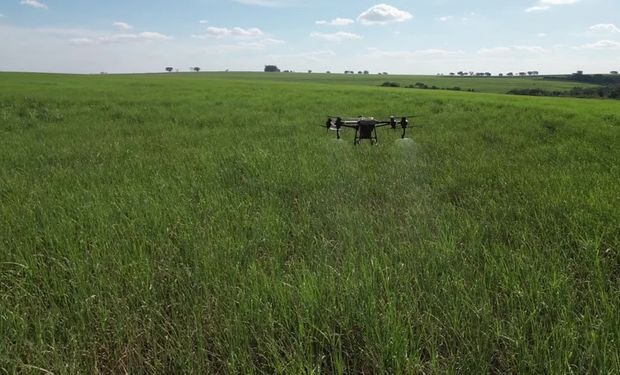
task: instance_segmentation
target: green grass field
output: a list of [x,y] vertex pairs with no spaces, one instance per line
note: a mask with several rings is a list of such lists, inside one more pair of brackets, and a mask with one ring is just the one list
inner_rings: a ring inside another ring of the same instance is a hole
[[[352,85],[379,86],[387,81],[399,83],[403,87],[414,84],[419,82],[445,89],[448,88],[459,87],[465,90],[472,89],[478,92],[495,93],[500,93],[504,94],[511,90],[538,88],[550,91],[567,91],[574,87],[596,87],[596,85],[566,81],[558,81],[544,80],[543,76],[533,77],[505,77],[501,78],[497,77],[480,78],[476,77],[423,76],[387,75],[357,75],[306,73],[282,73],[278,74],[252,73],[234,73],[210,73],[210,77],[224,78],[231,80],[258,81],[301,83],[341,84]],[[182,75],[191,77],[192,73]]]
[[[78,76],[0,73],[0,373],[335,373],[520,373],[619,373],[620,364],[620,106],[617,101],[519,97],[506,95],[380,88],[375,86],[390,77],[362,84],[352,76],[225,74]],[[341,143],[319,126],[328,114],[384,116],[403,113],[420,115],[406,142],[388,130],[381,133],[380,145],[353,147],[350,132]],[[506,93],[495,81],[468,79],[473,88]]]

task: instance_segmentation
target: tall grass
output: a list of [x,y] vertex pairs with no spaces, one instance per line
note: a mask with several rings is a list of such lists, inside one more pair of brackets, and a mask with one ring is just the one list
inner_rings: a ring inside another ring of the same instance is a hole
[[[617,373],[620,369],[620,209],[620,107],[614,102],[383,89],[372,87],[276,82],[204,76],[132,77],[82,77],[3,74],[0,108],[0,367],[6,373],[46,370],[58,373],[179,373]],[[352,147],[352,133],[337,143],[318,126],[327,114],[387,115],[407,112],[421,115],[407,143],[388,131],[380,133],[380,146]]]

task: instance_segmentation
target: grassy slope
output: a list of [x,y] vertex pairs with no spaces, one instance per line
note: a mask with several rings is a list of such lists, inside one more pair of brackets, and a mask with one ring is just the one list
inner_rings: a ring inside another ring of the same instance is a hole
[[[58,372],[124,371],[193,372],[407,372],[430,371],[476,373],[493,371],[526,373],[617,372],[620,368],[620,277],[619,199],[620,107],[616,102],[408,90],[333,84],[294,84],[214,76],[72,77],[37,75],[1,75],[0,112],[0,367],[9,372],[39,367]],[[350,142],[337,143],[317,127],[325,113],[386,114],[404,112],[421,114],[412,142],[396,142],[397,136],[385,131],[380,147],[352,147]]]

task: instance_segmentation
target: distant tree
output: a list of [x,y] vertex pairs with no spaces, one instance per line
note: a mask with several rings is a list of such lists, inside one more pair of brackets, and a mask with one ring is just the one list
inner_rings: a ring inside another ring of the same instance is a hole
[[196,72],[200,72],[201,68],[199,67],[195,67],[192,69]]
[[459,71],[457,74],[457,75],[462,76],[465,74],[463,71]]
[[370,74],[368,70],[366,70],[362,73],[365,75],[366,75]]
[[575,74],[576,75],[583,75],[584,72],[582,70],[578,70]]
[[358,71],[357,75],[358,74],[360,75],[364,73],[362,71]]
[[503,73],[498,73],[500,74],[497,76],[502,77],[505,75]]
[[326,74],[331,74],[331,71],[326,71]]
[[522,77],[527,75],[527,73],[525,72],[521,72],[520,71],[519,76],[523,76]]
[[510,76],[511,77],[515,75],[511,72],[510,72],[506,74],[506,76]]
[[485,76],[490,77],[493,75],[489,72],[485,72]]
[[450,76],[455,76],[456,75],[453,71],[452,73],[451,71]]
[[280,69],[275,65],[266,65],[264,69],[264,72],[280,72]]
[[168,72],[172,72],[174,68],[172,67],[167,67],[164,69]]
[[383,72],[383,75],[388,75],[388,73],[387,72]]
[[308,70],[309,75],[311,72],[312,74],[312,70]]
[[611,71],[610,74],[613,75],[617,75],[620,73],[617,71]]

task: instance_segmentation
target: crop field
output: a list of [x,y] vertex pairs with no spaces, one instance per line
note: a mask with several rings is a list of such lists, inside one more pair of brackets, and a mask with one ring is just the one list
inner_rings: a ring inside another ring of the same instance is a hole
[[[264,373],[269,374],[482,373],[620,373],[620,106],[619,101],[503,96],[514,84],[577,85],[533,79],[495,80],[469,78],[455,85],[490,93],[420,90],[376,87],[385,80],[452,87],[452,78],[318,75],[201,74],[76,76],[1,73],[0,78],[0,373]],[[352,146],[353,133],[343,132],[343,142],[320,127],[328,115],[417,115],[407,140],[388,130],[379,132],[379,146]]]

